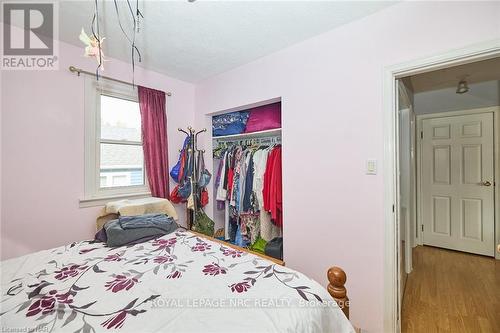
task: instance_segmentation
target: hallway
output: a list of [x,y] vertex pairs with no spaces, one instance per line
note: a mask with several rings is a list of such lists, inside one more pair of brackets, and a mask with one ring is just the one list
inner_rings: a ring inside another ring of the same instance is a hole
[[419,246],[413,249],[413,271],[408,276],[402,310],[402,333],[463,332],[500,332],[500,260],[482,256],[425,246]]

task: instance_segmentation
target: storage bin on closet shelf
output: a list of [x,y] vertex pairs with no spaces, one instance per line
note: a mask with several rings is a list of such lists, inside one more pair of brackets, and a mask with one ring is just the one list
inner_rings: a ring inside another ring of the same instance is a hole
[[275,129],[281,128],[281,102],[274,103],[254,108],[248,110],[232,112],[215,116],[212,118],[213,136],[217,137],[247,133],[252,133]]

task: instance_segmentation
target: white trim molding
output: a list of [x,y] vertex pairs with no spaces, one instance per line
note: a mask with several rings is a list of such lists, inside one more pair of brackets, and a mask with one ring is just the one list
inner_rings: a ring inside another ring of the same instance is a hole
[[101,95],[105,95],[135,102],[138,102],[138,97],[137,90],[130,86],[123,84],[107,80],[102,78],[98,81],[93,77],[85,76],[85,140],[84,192],[84,196],[80,201],[80,207],[98,206],[110,201],[118,199],[143,197],[151,195],[147,182],[147,178],[144,171],[143,177],[144,181],[143,185],[102,188],[100,186],[100,143],[116,143],[139,146],[143,146],[140,141],[134,142],[131,141],[101,140],[100,111]]
[[116,195],[108,197],[103,197],[92,199],[80,199],[79,203],[79,207],[82,208],[101,206],[103,206],[112,201],[127,199],[139,199],[148,197],[152,197],[150,192],[146,192],[144,193],[140,193],[129,195]]
[[[383,104],[384,132],[384,159],[383,163],[384,175],[384,230],[385,238],[384,261],[384,332],[400,332],[400,306],[398,302],[399,278],[399,255],[397,248],[399,241],[399,181],[397,176],[399,171],[398,137],[399,137],[397,105],[397,79],[422,73],[478,61],[485,60],[500,56],[500,39],[478,44],[429,57],[384,68]],[[497,208],[499,198],[495,198]]]

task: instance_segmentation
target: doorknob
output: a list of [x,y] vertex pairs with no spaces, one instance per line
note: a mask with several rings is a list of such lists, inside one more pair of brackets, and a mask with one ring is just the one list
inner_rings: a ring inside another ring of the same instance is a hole
[[487,181],[482,181],[484,182],[480,183],[482,186],[491,186],[491,182]]

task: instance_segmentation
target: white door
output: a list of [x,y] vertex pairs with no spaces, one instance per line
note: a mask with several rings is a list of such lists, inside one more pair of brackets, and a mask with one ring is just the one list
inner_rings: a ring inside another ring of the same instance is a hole
[[413,120],[414,113],[410,105],[410,108],[401,110],[400,113],[399,141],[400,161],[399,167],[400,171],[400,228],[402,252],[402,258],[404,262],[403,269],[405,273],[411,273],[412,269],[412,248],[413,238],[412,227],[415,228],[415,224],[413,218],[414,209],[413,205],[415,186],[413,182],[414,171],[413,164],[415,163],[412,149],[414,144],[413,136],[415,135],[414,124]]
[[456,250],[491,256],[494,256],[494,176],[493,113],[482,113],[469,115],[427,119],[423,120],[422,159],[422,215],[424,227],[423,238],[424,244]]
[[404,293],[407,276],[411,271],[411,254],[410,239],[409,235],[410,231],[410,206],[411,186],[410,179],[411,159],[410,154],[411,126],[410,119],[412,111],[408,108],[399,111],[399,161],[400,205],[399,213],[400,215],[399,223],[400,241],[400,245],[399,249],[400,253],[400,296],[402,301]]

